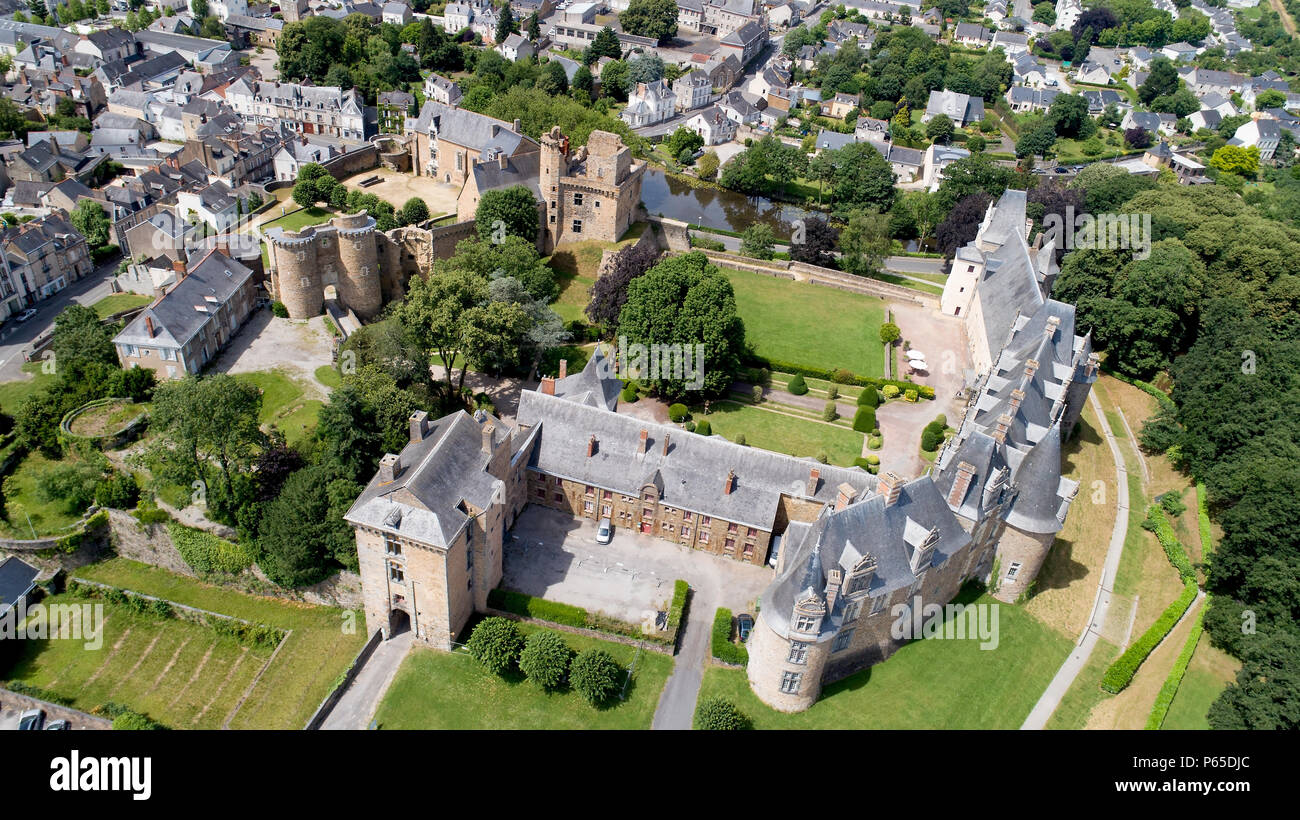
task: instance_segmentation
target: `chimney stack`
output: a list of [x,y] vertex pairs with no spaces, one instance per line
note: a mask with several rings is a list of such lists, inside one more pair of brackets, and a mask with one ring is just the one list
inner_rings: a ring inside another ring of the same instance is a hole
[[811,496],[815,496],[820,484],[820,471],[816,468],[812,468],[807,482],[806,491],[806,495]]
[[957,465],[957,473],[947,499],[948,506],[959,506],[964,499],[974,475],[975,469],[969,462],[963,461]]
[[1010,406],[1013,411],[1018,410],[1022,404],[1025,397],[1024,391],[1018,388],[1010,392]]
[[412,413],[409,418],[410,440],[414,444],[422,441],[427,430],[427,419],[428,415],[426,411],[418,410]]
[[857,491],[849,482],[844,482],[839,485],[837,489],[837,497],[834,508],[836,512],[844,509],[855,501],[857,496]]
[[878,490],[884,498],[886,507],[894,504],[899,498],[904,481],[899,475],[891,471],[888,471],[881,475],[878,486]]
[[1012,420],[1010,415],[1004,414],[999,417],[993,437],[998,443],[1004,443]]
[[383,456],[379,464],[379,480],[380,484],[387,484],[392,483],[401,472],[400,455],[388,453]]
[[151,338],[155,336],[155,330],[152,317],[148,315],[145,315],[145,323],[148,336]]
[[513,120],[513,129],[516,134],[522,134],[521,123],[521,119],[517,118]]
[[553,396],[555,395],[555,378],[548,376],[543,376],[540,383],[541,393]]
[[489,454],[493,452],[494,448],[494,440],[495,426],[489,423],[482,428],[482,451]]
[[1034,359],[1028,359],[1025,363],[1025,373],[1026,377],[1032,378],[1036,373],[1039,368],[1039,362]]
[[670,438],[669,434],[665,433],[662,453],[665,457],[668,455],[669,451]]
[[591,435],[587,444],[586,456],[589,458],[593,456],[596,452],[597,446],[597,439],[595,435]]
[[843,574],[841,570],[837,568],[829,571],[825,590],[826,606],[828,614],[833,610],[842,585],[842,578]]
[[726,476],[724,487],[724,495],[730,495],[733,489],[736,477],[733,469]]
[[229,257],[230,253],[229,239],[227,235],[223,235],[217,239],[216,248],[217,252]]
[[561,359],[559,363],[558,379],[563,379],[567,377],[567,360]]
[[640,432],[639,436],[638,455],[643,455],[647,453],[648,439],[648,430],[644,428]]
[[177,259],[173,261],[173,270],[176,274],[178,281],[184,278],[187,274],[186,263],[184,259]]

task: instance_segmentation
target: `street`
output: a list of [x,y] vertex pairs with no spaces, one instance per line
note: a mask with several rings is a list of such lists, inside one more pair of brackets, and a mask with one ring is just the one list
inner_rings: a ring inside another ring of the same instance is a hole
[[0,330],[0,382],[27,379],[27,375],[20,369],[24,363],[24,351],[30,349],[32,342],[48,333],[52,329],[55,318],[70,304],[76,303],[88,306],[111,294],[110,282],[116,275],[119,258],[103,264],[86,276],[46,299],[32,305],[37,311],[35,316],[22,324],[11,318]]

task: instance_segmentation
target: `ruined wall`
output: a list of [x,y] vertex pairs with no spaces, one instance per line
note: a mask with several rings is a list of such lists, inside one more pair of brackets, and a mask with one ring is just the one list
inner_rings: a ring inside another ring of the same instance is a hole
[[367,145],[321,163],[337,181],[366,170],[378,167],[379,163],[379,149],[373,145]]

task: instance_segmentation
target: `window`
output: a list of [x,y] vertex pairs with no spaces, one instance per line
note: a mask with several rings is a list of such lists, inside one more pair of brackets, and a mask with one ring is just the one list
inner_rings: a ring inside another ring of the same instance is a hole
[[652,520],[654,516],[653,510],[649,508],[643,508],[643,519],[648,520]]
[[585,490],[585,495],[590,496],[595,496],[595,488],[590,485],[586,485]]
[[689,527],[683,527],[681,531],[681,536],[683,540],[689,540],[692,532],[692,529]]
[[865,572],[851,576],[846,593],[849,594],[866,590],[872,576]]
[[693,513],[690,511],[683,511],[683,521],[691,521],[693,518]]
[[582,192],[575,192],[573,196],[573,203],[575,206],[579,206],[583,205],[584,196]]
[[535,495],[540,499],[544,500],[546,496],[545,489],[541,487],[537,487],[535,491]]
[[702,516],[701,522],[701,526],[711,526],[711,517],[706,515],[707,516]]
[[604,490],[602,493],[602,500],[606,501],[611,500],[612,496],[612,491],[608,490]]
[[785,671],[782,675],[782,680],[780,688],[781,692],[789,694],[797,694],[800,688],[802,673]]
[[643,494],[643,498],[645,501],[654,502],[656,499],[656,495],[653,491],[648,491]]
[[851,622],[857,619],[860,613],[863,601],[859,600],[857,601],[850,601],[846,603],[845,608],[844,620],[846,623]]
[[611,505],[606,504],[602,506],[602,516],[607,517],[611,515],[612,509]]
[[790,643],[790,650],[788,658],[788,662],[801,665],[806,665],[809,643],[795,641]]
[[734,553],[735,547],[735,540],[731,538],[727,538],[724,543],[724,552],[730,554]]
[[661,531],[669,538],[673,537],[675,533],[675,529],[673,525],[664,521],[661,525]]
[[1018,574],[1018,572],[1022,565],[1020,562],[1012,562],[1009,567],[1006,576],[1006,581],[1011,581],[1015,579]]
[[600,201],[601,200],[597,199],[593,201],[593,203],[595,208],[599,208],[600,206]]
[[398,565],[394,563],[389,563],[389,572],[391,581],[397,583],[404,583],[404,574],[402,568]]
[[571,229],[573,233],[581,233],[582,229],[582,221],[577,219],[572,221]]
[[559,477],[554,477],[553,482],[555,486],[562,486],[562,479]]
[[806,615],[798,615],[795,628],[799,632],[809,632],[813,631],[817,623],[817,618]]
[[887,601],[887,596],[883,594],[872,599],[872,606],[870,611],[870,615],[876,615],[884,609]]
[[836,636],[832,646],[832,652],[840,652],[851,644],[855,629],[849,629],[843,631]]
[[584,501],[584,513],[590,514],[594,512],[594,503],[591,501]]
[[553,500],[558,503],[563,502],[565,499],[563,492],[557,491],[553,493]]
[[709,542],[709,533],[705,531],[701,531],[699,535],[699,540],[701,544],[707,545]]
[[400,542],[395,537],[385,533],[384,538],[386,553],[390,555],[394,555],[398,556],[402,555],[402,550]]
[[738,525],[735,523],[728,523],[728,533],[732,534],[736,534],[738,531]]

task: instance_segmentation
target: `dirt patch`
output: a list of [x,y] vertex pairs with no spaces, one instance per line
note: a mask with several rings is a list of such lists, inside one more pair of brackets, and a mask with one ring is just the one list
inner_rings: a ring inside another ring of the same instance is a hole
[[293,320],[274,317],[269,310],[258,310],[252,315],[242,330],[216,360],[215,370],[232,374],[272,371],[278,369],[308,389],[304,400],[317,399],[323,401],[328,399],[330,389],[316,378],[315,371],[322,366],[332,364],[333,336],[324,324],[324,315],[307,320]]
[[[350,190],[360,190],[366,193],[372,193],[400,209],[409,198],[417,197],[425,201],[431,215],[457,213],[458,186],[438,181],[434,178],[402,173],[377,168],[364,171],[341,180],[342,184]],[[376,176],[381,178],[381,182],[362,188],[359,182]]]
[[70,428],[73,434],[86,437],[96,437],[118,431],[144,411],[144,406],[133,402],[126,401],[108,404],[88,409],[80,414],[72,421]]

